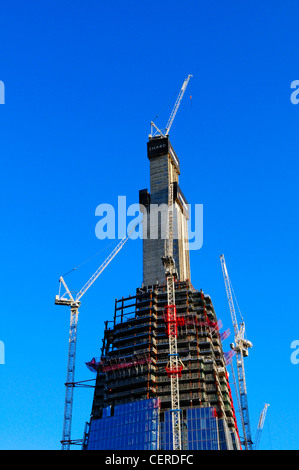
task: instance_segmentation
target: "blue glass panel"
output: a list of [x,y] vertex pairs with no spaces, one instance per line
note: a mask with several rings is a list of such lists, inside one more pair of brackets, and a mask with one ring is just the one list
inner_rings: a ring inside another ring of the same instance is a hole
[[[160,424],[159,419],[158,399],[146,400],[115,406],[114,412],[114,416],[109,416],[111,413],[111,408],[103,409],[103,419],[93,420],[90,425],[87,449],[107,449],[116,450],[120,449],[143,450],[172,450],[172,414],[168,411],[164,413],[164,422]],[[213,407],[193,408],[186,409],[186,414],[182,420],[182,436],[184,449],[193,450],[218,449],[218,436],[220,449],[227,449],[226,436],[224,430],[223,420],[215,417]],[[159,436],[160,444],[158,441]]]
[[120,449],[136,449],[140,446],[140,449],[157,449],[158,430],[159,410],[158,411],[159,402],[158,398],[153,400],[144,400],[116,406],[114,410],[114,416],[111,416],[111,407],[108,407],[103,410],[103,418],[92,421],[90,427],[87,449],[111,449],[115,450]]

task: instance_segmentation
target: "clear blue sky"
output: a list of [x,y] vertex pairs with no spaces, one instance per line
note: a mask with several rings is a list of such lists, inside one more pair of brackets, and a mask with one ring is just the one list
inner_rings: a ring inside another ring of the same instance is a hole
[[[68,341],[69,310],[54,305],[59,276],[102,249],[103,253],[66,278],[72,290],[80,288],[110,251],[109,241],[99,241],[95,235],[95,208],[102,203],[116,204],[118,195],[126,195],[129,204],[138,202],[138,191],[149,186],[149,165],[146,155],[146,144],[150,121],[158,114],[157,125],[165,126],[183,79],[189,74],[194,74],[170,133],[171,141],[181,161],[180,184],[189,202],[204,204],[204,241],[202,249],[191,253],[192,285],[211,295],[216,312],[225,328],[232,328],[218,255],[224,253],[241,310],[246,321],[247,336],[255,345],[245,363],[252,430],[256,428],[259,414],[265,402],[270,403],[260,449],[298,449],[299,421],[299,366],[291,363],[291,341],[299,339],[298,316],[298,159],[299,107],[290,102],[291,82],[299,79],[298,32],[299,5],[296,0],[230,1],[150,1],[125,0],[105,1],[10,0],[0,5],[0,79],[5,83],[6,103],[0,106],[1,206],[1,305],[0,338],[5,344],[6,362],[0,368],[0,449],[59,449],[62,429]],[[131,240],[82,300],[79,319],[76,380],[93,378],[84,363],[100,353],[104,319],[112,319],[115,298],[132,294],[142,281],[142,243]],[[75,393],[72,438],[81,438],[91,410],[92,390],[77,389]],[[230,338],[224,341],[224,350],[229,351]]]

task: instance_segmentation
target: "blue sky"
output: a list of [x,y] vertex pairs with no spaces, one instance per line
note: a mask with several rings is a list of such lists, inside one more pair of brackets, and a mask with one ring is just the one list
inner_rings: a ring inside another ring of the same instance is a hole
[[[99,241],[95,235],[95,208],[102,203],[116,204],[118,195],[126,195],[128,204],[138,202],[138,191],[149,186],[149,165],[146,155],[146,144],[152,118],[161,127],[165,126],[184,78],[189,74],[193,75],[169,135],[181,163],[180,184],[189,203],[203,203],[204,219],[203,248],[191,253],[191,273],[193,286],[211,295],[217,315],[232,330],[219,258],[224,253],[235,292],[246,323],[247,335],[254,345],[245,364],[252,430],[254,435],[260,411],[266,401],[270,406],[260,444],[261,449],[298,449],[299,421],[298,389],[299,385],[299,366],[291,363],[291,342],[298,339],[298,153],[299,107],[290,102],[291,82],[299,79],[298,34],[299,5],[295,0],[231,1],[134,1],[12,1],[2,2],[0,14],[0,79],[5,83],[5,105],[0,105],[1,207],[1,308],[0,339],[5,345],[5,364],[0,366],[0,449],[59,449],[62,429],[68,341],[69,310],[54,305],[59,276],[100,250],[105,251],[66,278],[72,290],[79,289],[109,253],[111,240]],[[129,242],[83,298],[79,317],[76,380],[93,378],[84,363],[99,354],[105,319],[112,318],[115,298],[132,294],[142,281],[142,242],[138,240]],[[91,410],[92,390],[78,389],[75,393],[72,438],[81,438]],[[229,351],[231,337],[223,342],[224,350]]]

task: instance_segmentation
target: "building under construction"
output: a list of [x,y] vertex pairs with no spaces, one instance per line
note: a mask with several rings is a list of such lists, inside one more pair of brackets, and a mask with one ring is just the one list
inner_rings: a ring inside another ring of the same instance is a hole
[[[97,374],[91,417],[84,436],[84,449],[91,450],[95,449],[168,450],[176,449],[193,450],[241,449],[240,441],[227,370],[227,357],[222,350],[222,340],[225,336],[218,321],[210,296],[192,286],[191,281],[188,242],[188,204],[179,185],[180,166],[178,158],[166,133],[155,137],[151,136],[147,145],[147,153],[150,164],[150,190],[139,191],[140,206],[143,213],[143,283],[132,296],[126,296],[115,301],[114,316],[106,320],[101,355],[87,363],[88,367]],[[163,216],[153,217],[154,207],[174,206],[170,216],[172,225],[173,258],[175,270],[167,272],[161,260],[165,255],[165,244],[168,235],[164,233]],[[169,281],[170,277],[173,282],[173,305],[169,301]],[[170,351],[170,339],[175,342],[175,353]],[[179,434],[179,444],[175,446],[174,432]],[[177,401],[175,407],[173,399],[175,393]],[[170,359],[176,359],[175,367]]]

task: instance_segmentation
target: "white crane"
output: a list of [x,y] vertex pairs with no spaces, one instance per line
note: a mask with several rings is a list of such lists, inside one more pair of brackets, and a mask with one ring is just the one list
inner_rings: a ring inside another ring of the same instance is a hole
[[240,415],[242,424],[244,439],[245,450],[252,450],[252,442],[250,425],[248,404],[245,374],[244,363],[244,357],[248,357],[248,349],[252,347],[252,343],[245,338],[245,324],[243,320],[239,327],[237,320],[231,289],[231,283],[229,278],[224,256],[225,255],[221,255],[220,258],[226,291],[234,330],[234,338],[235,342],[230,345],[235,352],[236,356],[238,379],[238,389],[239,391],[238,402],[240,409]]
[[[135,230],[136,225],[119,243],[106,259],[76,295],[73,296],[68,287],[62,275],[59,280],[60,283],[59,294],[55,296],[55,304],[69,306],[71,310],[70,319],[69,341],[68,358],[65,400],[63,430],[63,434],[61,442],[62,446],[62,450],[69,450],[71,442],[71,427],[72,419],[73,397],[75,370],[76,344],[77,340],[77,328],[79,308],[81,303],[81,299],[86,292],[96,280],[125,244],[129,238],[131,233]],[[61,296],[61,285],[64,286],[65,291]]]
[[[174,283],[177,276],[173,254],[173,184],[170,177],[168,192],[168,204],[169,208],[168,215],[168,236],[165,245],[165,252],[162,260],[165,270],[167,289],[167,304],[164,318],[167,325],[167,332],[169,339],[169,360],[166,369],[167,374],[170,378],[171,386],[171,405],[172,423],[173,445],[173,450],[181,450],[181,415],[179,393],[179,386],[178,379],[184,366],[178,357],[177,348],[177,318],[175,300],[175,288]],[[164,133],[151,121],[151,133],[149,136],[150,139],[155,138],[167,137],[169,133],[189,81],[192,75],[189,75],[184,81],[166,126]]]
[[259,418],[259,420],[255,437],[254,450],[258,450],[260,440],[262,431],[266,417],[267,409],[270,405],[266,403],[264,406]]
[[[169,208],[168,215],[168,236],[165,245],[165,254],[162,259],[165,270],[167,289],[167,303],[165,315],[165,321],[167,325],[167,332],[169,339],[169,360],[165,370],[170,378],[171,386],[171,405],[172,423],[173,445],[173,450],[181,450],[182,446],[181,439],[181,416],[179,392],[179,384],[178,380],[184,366],[179,358],[177,350],[177,318],[175,300],[175,289],[174,282],[177,275],[173,255],[173,184],[170,179],[168,190],[168,204]],[[159,130],[155,124],[151,121],[151,131],[150,138],[155,137],[158,133],[163,137],[168,136],[171,127],[189,81],[192,75],[188,75],[183,84],[172,111],[166,127],[165,133]],[[157,128],[155,134],[153,132],[153,127]]]
[[172,423],[173,445],[173,450],[181,450],[181,416],[179,392],[179,384],[178,379],[184,366],[179,358],[177,350],[177,318],[175,300],[175,289],[174,282],[176,274],[175,262],[173,256],[173,186],[171,182],[169,185],[169,223],[168,238],[165,247],[165,255],[162,259],[163,264],[165,269],[167,289],[167,303],[165,317],[165,321],[167,325],[167,332],[169,339],[169,360],[166,369],[167,374],[170,378],[171,386],[171,405]]
[[188,75],[188,76],[184,81],[178,96],[176,100],[175,104],[171,113],[165,129],[164,132],[159,129],[154,123],[152,120],[151,125],[151,133],[148,137],[152,138],[158,135],[158,134],[163,137],[165,137],[169,135],[170,129],[172,125],[183,97],[188,84],[190,79],[194,75]]

